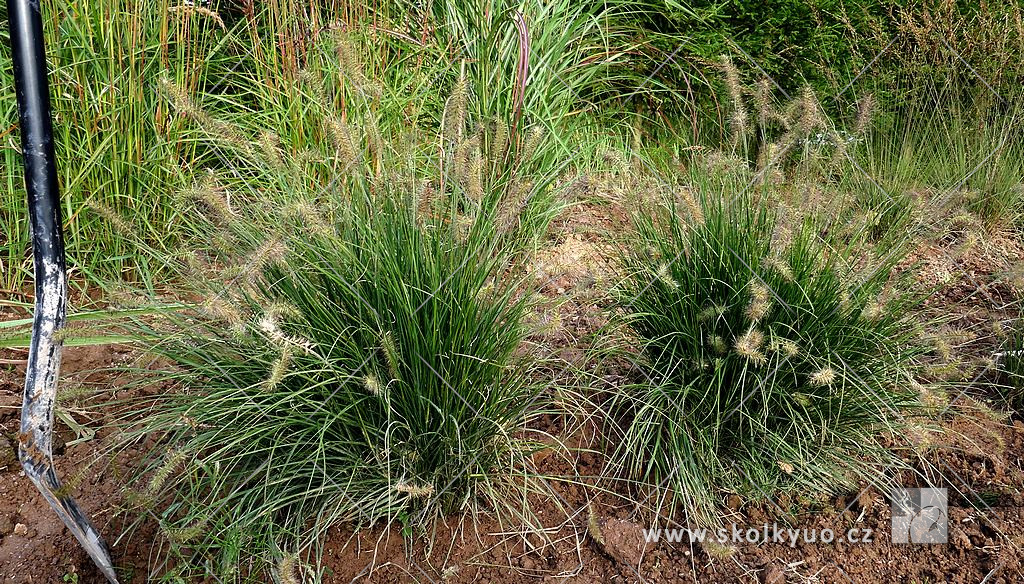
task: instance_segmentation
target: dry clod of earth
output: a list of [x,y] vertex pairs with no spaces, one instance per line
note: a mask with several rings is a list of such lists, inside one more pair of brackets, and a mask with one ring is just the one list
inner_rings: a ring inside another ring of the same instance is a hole
[[600,539],[595,538],[602,551],[616,561],[627,565],[636,567],[640,565],[646,550],[645,540],[643,530],[638,524],[628,521],[612,518],[597,520]]

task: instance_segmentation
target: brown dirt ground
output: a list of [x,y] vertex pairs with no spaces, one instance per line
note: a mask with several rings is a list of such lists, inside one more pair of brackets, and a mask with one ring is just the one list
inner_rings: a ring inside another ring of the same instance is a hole
[[[563,502],[561,511],[549,501],[537,500],[534,509],[546,529],[543,538],[500,526],[493,518],[453,518],[438,527],[431,547],[422,538],[406,541],[395,527],[380,526],[355,533],[345,525],[331,527],[322,559],[326,582],[443,582],[451,584],[561,582],[569,584],[653,582],[968,582],[1007,583],[1024,581],[1021,550],[1024,543],[1024,423],[993,411],[973,398],[962,396],[955,401],[940,430],[922,429],[906,459],[950,490],[949,543],[945,545],[894,545],[889,535],[890,507],[887,498],[873,489],[815,501],[785,495],[772,502],[750,506],[731,496],[728,522],[755,527],[776,521],[800,528],[830,528],[843,535],[851,527],[874,529],[873,544],[757,544],[643,543],[642,530],[652,517],[631,500],[625,488],[591,489],[583,485],[597,483],[605,462],[593,448],[593,427],[554,417],[540,421],[543,429],[578,447],[565,455],[540,454],[535,461]],[[0,368],[0,583],[80,581],[85,584],[103,580],[19,469],[13,452],[24,366],[15,364]],[[557,358],[583,365],[584,351],[602,323],[599,291],[609,276],[607,232],[624,224],[625,211],[615,205],[585,203],[556,225],[552,242],[535,267],[545,295],[550,301],[541,318],[550,323],[543,335]],[[121,533],[125,519],[114,514],[122,497],[123,467],[106,464],[83,466],[102,452],[106,430],[101,430],[95,439],[76,442],[76,433],[60,422],[55,460],[62,476],[73,480],[78,501],[111,542]],[[125,347],[67,348],[63,373],[78,381],[118,384],[97,369],[125,363],[132,353]],[[160,537],[149,525],[113,547],[116,564],[123,567],[126,581],[145,582],[152,549]],[[108,420],[104,414],[71,408],[71,415],[81,424],[98,428]],[[985,267],[970,259],[973,278],[982,278]],[[0,351],[0,359],[20,359],[25,352]],[[15,317],[10,309],[0,308],[0,320]],[[960,296],[954,292],[942,297],[952,306]],[[977,302],[977,289],[962,293]],[[904,485],[916,486],[909,474]]]

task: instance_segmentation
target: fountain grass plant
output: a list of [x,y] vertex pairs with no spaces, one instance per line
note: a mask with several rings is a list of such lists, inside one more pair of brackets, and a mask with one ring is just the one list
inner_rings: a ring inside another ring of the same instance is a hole
[[785,221],[754,195],[740,191],[743,181],[709,179],[679,190],[636,214],[636,230],[623,250],[623,280],[615,291],[619,327],[638,350],[618,354],[635,362],[638,379],[609,400],[609,409],[621,435],[615,455],[616,468],[632,480],[667,489],[692,523],[715,524],[726,493],[740,493],[755,499],[768,498],[793,485],[809,495],[853,487],[860,481],[884,482],[884,469],[897,461],[880,439],[900,430],[917,402],[912,362],[921,351],[914,342],[915,328],[905,318],[911,299],[899,293],[891,278],[896,254],[869,254],[819,238],[823,230],[812,218]]
[[181,199],[181,214],[189,218],[193,244],[175,258],[184,280],[194,283],[192,307],[167,319],[137,325],[141,337],[161,339],[151,347],[168,365],[144,378],[174,387],[138,409],[147,413],[127,434],[128,441],[150,436],[158,442],[129,493],[129,501],[161,524],[161,543],[195,574],[233,580],[269,573],[283,552],[316,564],[316,544],[329,526],[344,521],[361,526],[398,521],[412,534],[446,512],[487,509],[529,525],[532,519],[524,496],[532,487],[526,418],[542,408],[540,389],[527,378],[531,358],[521,349],[528,331],[524,319],[531,299],[521,262],[557,211],[548,181],[491,180],[477,136],[460,112],[458,137],[438,136],[452,147],[440,175],[421,171],[405,146],[392,147],[352,107],[348,121],[325,115],[323,140],[292,153],[269,131],[255,133],[214,118],[168,81],[164,88],[181,113],[200,125],[237,176],[225,179],[203,172]]

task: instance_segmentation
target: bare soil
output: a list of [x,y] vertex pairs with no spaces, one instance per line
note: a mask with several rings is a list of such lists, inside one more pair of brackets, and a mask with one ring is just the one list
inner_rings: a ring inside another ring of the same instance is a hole
[[[535,461],[562,505],[538,497],[532,505],[546,531],[529,533],[488,516],[447,518],[433,533],[404,538],[398,526],[380,526],[356,532],[344,524],[330,528],[322,561],[327,582],[563,583],[704,582],[965,582],[1008,583],[1024,581],[1024,423],[977,400],[974,391],[955,397],[940,426],[920,429],[905,455],[908,462],[949,492],[949,544],[899,545],[890,540],[890,501],[873,488],[824,499],[809,499],[793,494],[752,505],[730,496],[726,521],[744,529],[775,522],[796,528],[832,529],[838,536],[834,543],[704,543],[687,541],[644,544],[643,530],[654,520],[630,491],[601,477],[604,463],[590,425],[553,417],[542,419],[539,426],[575,448],[566,453],[539,453]],[[24,365],[0,365],[0,583],[103,582],[102,578],[19,468],[14,451]],[[553,239],[536,266],[543,293],[550,302],[539,317],[550,323],[542,340],[564,362],[585,367],[585,350],[602,324],[601,291],[610,277],[608,231],[622,227],[626,213],[614,204],[585,203],[555,226]],[[102,455],[110,414],[71,407],[69,411],[77,423],[100,430],[88,440],[60,422],[55,461],[79,502],[111,543],[125,528],[126,517],[116,514],[133,453],[116,463],[84,464]],[[110,397],[117,397],[121,380],[99,369],[122,364],[131,356],[129,347],[67,348],[63,374],[72,380],[110,385]],[[147,582],[152,551],[161,536],[150,524],[112,547],[126,582]],[[949,277],[950,286],[930,302],[948,310],[970,311],[1003,292],[965,285],[962,277]],[[986,281],[1005,266],[978,261],[979,254],[966,254],[952,261],[944,250],[943,259],[927,262],[921,278],[933,278],[939,269],[963,270],[973,281]],[[872,529],[872,543],[848,543],[844,538],[849,528]],[[1,351],[0,359],[18,360],[25,352]],[[904,486],[923,486],[913,473],[906,474]],[[18,316],[0,307],[0,320]],[[1006,247],[1021,250],[1019,240]]]

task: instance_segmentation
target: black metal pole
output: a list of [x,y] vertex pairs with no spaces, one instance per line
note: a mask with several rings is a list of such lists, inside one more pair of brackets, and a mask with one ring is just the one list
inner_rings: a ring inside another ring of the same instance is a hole
[[61,340],[54,335],[64,325],[67,289],[62,226],[42,25],[39,0],[8,0],[9,29],[16,91],[19,108],[21,136],[30,219],[35,276],[35,305],[32,336],[28,360],[19,441],[19,457],[25,472],[110,582],[117,583],[108,549],[95,529],[73,499],[64,490],[54,468],[52,458],[52,432],[61,354]]

